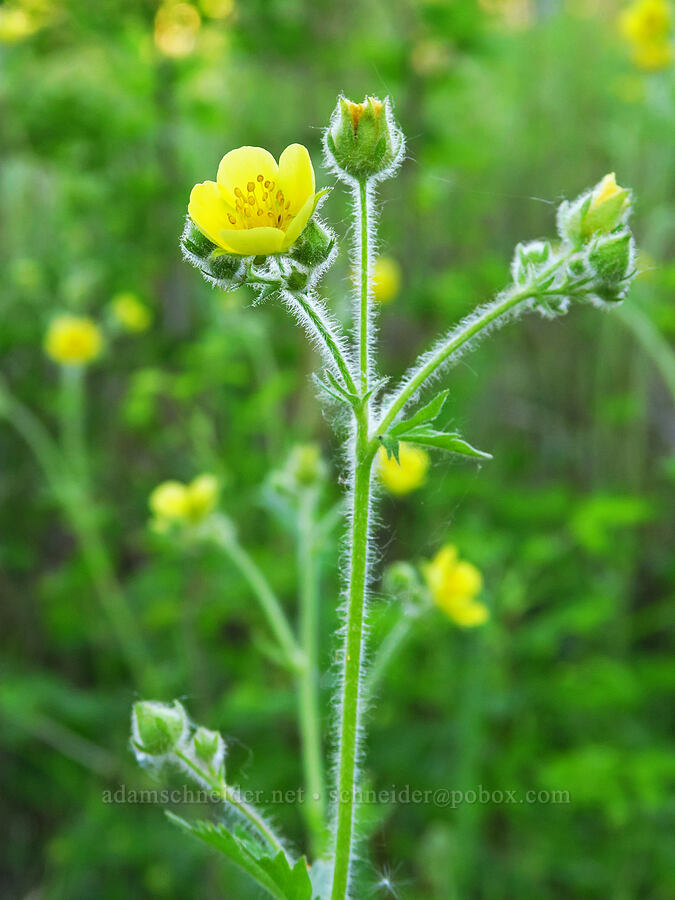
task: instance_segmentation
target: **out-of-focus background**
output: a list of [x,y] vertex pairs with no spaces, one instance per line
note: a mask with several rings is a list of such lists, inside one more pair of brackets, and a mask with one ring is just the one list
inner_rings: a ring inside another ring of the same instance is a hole
[[[320,137],[338,95],[391,94],[410,149],[400,175],[382,188],[381,252],[400,264],[400,291],[381,311],[382,368],[398,375],[435,334],[506,285],[515,242],[553,234],[555,206],[612,172],[638,195],[633,222],[642,271],[624,308],[610,315],[585,306],[552,323],[532,315],[486,342],[449,377],[453,423],[495,460],[482,467],[435,458],[424,486],[404,496],[383,498],[379,564],[429,558],[448,540],[483,572],[490,622],[462,630],[437,612],[426,617],[385,677],[371,725],[366,771],[370,786],[429,789],[569,792],[570,803],[388,804],[369,822],[373,896],[407,898],[668,898],[675,887],[667,860],[671,763],[664,710],[675,667],[667,655],[667,606],[674,594],[675,373],[675,74],[668,36],[620,23],[618,0],[198,0],[158,5],[150,0],[13,0],[0,4],[0,291],[3,406],[0,422],[0,592],[2,596],[0,703],[3,844],[0,891],[6,898],[252,898],[259,895],[233,869],[177,833],[158,804],[104,803],[102,792],[163,786],[137,767],[128,748],[128,714],[137,690],[109,617],[120,591],[140,631],[156,697],[182,696],[196,719],[227,734],[231,777],[250,789],[293,789],[300,780],[292,682],[265,653],[265,627],[245,581],[215,550],[179,548],[149,530],[147,496],[159,481],[211,472],[223,481],[221,505],[293,616],[296,589],[293,536],[270,508],[269,477],[297,442],[318,441],[330,462],[338,446],[309,381],[316,358],[283,308],[214,292],[180,258],[178,241],[192,184],[213,176],[223,152],[243,144],[264,145],[276,155],[294,140],[309,146],[321,186],[334,183],[321,167]],[[86,435],[92,508],[102,540],[83,544],[40,450],[40,429],[59,435],[59,370],[42,349],[49,321],[64,311],[92,316],[106,332],[106,350],[86,371]],[[329,668],[335,643],[339,524],[322,553],[322,664]],[[324,288],[330,306],[343,317],[350,280],[345,236]],[[151,319],[125,331],[110,304],[129,292],[147,308]],[[324,206],[325,217],[342,236],[349,225],[349,205],[339,187]],[[275,818],[301,844],[303,819],[293,805],[275,808]],[[333,462],[322,509],[340,499]],[[326,731],[331,682],[322,682]],[[376,587],[375,614],[380,616],[388,600]],[[22,406],[8,409],[7,390]]]

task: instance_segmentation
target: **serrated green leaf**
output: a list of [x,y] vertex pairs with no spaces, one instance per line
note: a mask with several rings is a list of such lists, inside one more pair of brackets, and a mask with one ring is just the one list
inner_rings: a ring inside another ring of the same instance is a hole
[[420,409],[409,419],[399,422],[389,429],[389,433],[396,436],[400,436],[409,431],[420,426],[434,421],[440,414],[448,396],[449,390],[445,389],[433,398],[430,402]]
[[378,438],[380,442],[387,452],[387,458],[389,459],[393,456],[398,464],[400,463],[399,456],[399,442],[398,438],[392,437],[391,433],[386,433]]
[[244,871],[277,900],[313,900],[314,895],[305,857],[301,857],[292,866],[282,851],[270,856],[265,847],[241,829],[237,835],[223,825],[204,821],[190,823],[168,811],[166,816],[180,828],[220,852],[234,864]]
[[492,455],[473,447],[456,433],[444,433],[422,426],[406,433],[399,438],[403,441],[419,445],[432,447],[475,458],[486,459],[492,459]]

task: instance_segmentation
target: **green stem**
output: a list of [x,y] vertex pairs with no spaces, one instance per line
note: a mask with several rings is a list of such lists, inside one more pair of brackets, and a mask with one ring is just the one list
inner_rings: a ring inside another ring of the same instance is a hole
[[388,668],[410,636],[418,616],[404,613],[385,637],[380,646],[368,673],[366,684],[368,696],[372,696],[373,692],[377,689]]
[[450,335],[449,339],[430,355],[428,360],[406,381],[398,394],[391,403],[377,429],[378,434],[383,434],[393,422],[398,414],[413,397],[429,377],[454,353],[483,330],[533,294],[532,288],[521,289],[509,291],[497,301],[486,307],[482,314],[471,318],[464,327],[459,327]]
[[368,196],[367,183],[364,179],[359,182],[360,244],[360,290],[361,294],[360,303],[360,378],[361,396],[365,395],[368,389],[369,350],[368,343],[369,302],[369,233],[368,210]]
[[108,618],[127,665],[139,689],[149,688],[145,649],[135,619],[117,582],[109,558],[92,514],[92,501],[82,484],[78,481],[69,465],[45,428],[27,408],[10,393],[5,386],[0,384],[0,411],[13,426],[32,451],[76,536],[100,602]]
[[300,600],[300,641],[306,657],[306,665],[298,674],[299,721],[301,734],[306,801],[303,807],[311,837],[314,857],[320,857],[324,850],[326,838],[325,825],[325,799],[320,718],[318,642],[319,620],[317,571],[314,535],[315,525],[316,491],[311,488],[302,491],[299,503],[297,560]]
[[334,862],[331,900],[345,900],[349,887],[357,807],[356,796],[364,655],[364,626],[367,585],[369,525],[371,481],[377,442],[370,437],[370,411],[367,393],[370,362],[370,352],[368,339],[369,303],[369,265],[370,225],[368,213],[368,190],[366,181],[360,181],[357,211],[360,230],[360,317],[359,346],[361,407],[355,410],[356,424],[353,459],[350,552],[350,570],[347,597],[346,630],[342,663],[343,671],[339,737]]
[[197,776],[200,781],[205,781],[214,791],[222,796],[224,802],[229,804],[241,814],[276,852],[281,852],[287,855],[283,844],[261,814],[251,805],[241,799],[237,790],[226,784],[225,780],[201,769],[186,755],[181,750],[176,750],[175,755]]
[[279,601],[262,572],[238,541],[232,527],[226,522],[214,534],[218,544],[223,548],[248,583],[257,599],[275,637],[286,664],[295,671],[301,671],[306,666],[304,654],[293,634],[291,627]]
[[544,286],[550,284],[550,277],[573,256],[574,251],[570,250],[563,256],[556,258],[550,266],[537,274],[536,280],[523,286],[515,285],[482,309],[481,313],[471,315],[454,329],[449,336],[423,357],[424,362],[420,364],[405,378],[399,391],[393,399],[376,429],[376,434],[383,434],[393,422],[399,413],[433,374],[440,367],[468,342],[490,326],[508,320],[508,313],[524,301],[536,297],[556,296],[566,292],[582,291],[588,279],[578,278],[571,282],[549,288]]
[[339,339],[333,332],[330,324],[325,319],[305,293],[287,291],[288,295],[298,304],[310,322],[316,334],[336,366],[345,383],[347,390],[352,393],[356,393],[356,387],[346,359],[339,345]]
[[357,456],[355,464],[351,534],[351,562],[347,604],[347,622],[343,666],[342,705],[338,769],[337,819],[335,835],[335,854],[331,900],[343,900],[347,895],[351,862],[356,806],[355,790],[356,786],[361,705],[361,686],[364,644],[364,620],[367,571],[370,492],[373,454],[368,444],[365,422],[360,421],[357,442]]
[[657,367],[667,386],[673,400],[675,400],[675,353],[666,340],[643,309],[635,303],[622,305],[617,312],[624,323],[632,332]]
[[88,484],[88,475],[86,463],[86,445],[83,414],[85,405],[84,390],[84,375],[82,366],[62,365],[60,369],[61,389],[60,403],[61,433],[61,443],[64,457],[75,475],[78,482],[83,485]]

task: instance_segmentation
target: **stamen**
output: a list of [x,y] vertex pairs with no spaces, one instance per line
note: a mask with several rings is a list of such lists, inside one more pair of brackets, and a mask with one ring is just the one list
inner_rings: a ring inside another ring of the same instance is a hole
[[244,199],[243,193],[239,187],[235,187],[234,192],[235,196],[242,200]]
[[236,224],[236,220],[235,216],[230,213],[228,213],[228,218],[231,224],[234,225]]
[[258,174],[257,176],[257,180],[259,183],[263,182],[264,178],[265,177],[261,174]]
[[262,216],[263,214],[263,210],[260,208],[258,208],[257,212],[257,216]]
[[247,191],[250,193],[254,192],[255,188],[255,184],[253,181],[249,181],[247,185]]

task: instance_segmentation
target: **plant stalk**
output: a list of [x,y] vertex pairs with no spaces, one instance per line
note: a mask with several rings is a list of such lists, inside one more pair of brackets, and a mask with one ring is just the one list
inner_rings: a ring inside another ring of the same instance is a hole
[[356,795],[359,751],[359,737],[363,703],[363,678],[365,631],[365,615],[368,571],[370,498],[375,444],[370,438],[370,415],[368,393],[370,354],[368,338],[370,273],[369,266],[370,229],[367,182],[361,181],[359,185],[357,215],[360,228],[360,314],[359,349],[361,408],[356,411],[352,480],[352,500],[350,546],[350,569],[347,595],[346,628],[342,665],[343,670],[338,759],[334,862],[331,900],[344,900],[348,896],[353,850],[357,799]]

